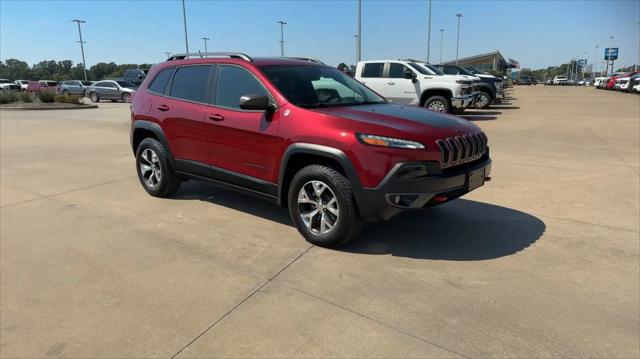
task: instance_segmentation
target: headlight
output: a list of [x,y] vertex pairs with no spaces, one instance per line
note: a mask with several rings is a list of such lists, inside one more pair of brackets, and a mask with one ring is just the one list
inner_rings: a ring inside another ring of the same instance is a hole
[[374,146],[411,149],[425,149],[426,147],[422,144],[418,142],[409,140],[386,137],[374,135],[364,134],[356,134],[357,138],[363,143]]

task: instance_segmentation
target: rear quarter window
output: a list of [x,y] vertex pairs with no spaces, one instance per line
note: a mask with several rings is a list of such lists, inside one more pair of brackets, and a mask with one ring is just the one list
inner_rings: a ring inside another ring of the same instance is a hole
[[166,68],[160,71],[155,77],[152,81],[148,88],[149,91],[160,94],[163,94],[174,70],[172,66],[171,68]]

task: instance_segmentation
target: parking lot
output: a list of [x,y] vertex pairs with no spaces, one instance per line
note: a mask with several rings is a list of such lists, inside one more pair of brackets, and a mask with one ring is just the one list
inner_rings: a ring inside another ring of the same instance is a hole
[[529,86],[510,89],[504,104],[467,112],[464,117],[478,124],[488,135],[493,160],[492,181],[465,197],[437,208],[404,214],[387,222],[368,225],[359,238],[337,251],[308,245],[291,224],[286,209],[207,184],[188,182],[171,200],[147,196],[137,179],[129,141],[128,104],[102,102],[99,109],[67,111],[1,111],[0,357],[11,357],[345,357],[640,357],[640,123],[640,97],[585,88]]

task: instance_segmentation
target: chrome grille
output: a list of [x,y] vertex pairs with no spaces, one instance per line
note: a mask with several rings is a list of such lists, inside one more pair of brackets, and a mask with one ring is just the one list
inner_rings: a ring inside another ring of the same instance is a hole
[[446,168],[473,161],[483,156],[487,152],[488,139],[486,135],[482,132],[475,133],[441,139],[437,139],[436,143],[441,151],[442,156],[441,161],[441,167]]

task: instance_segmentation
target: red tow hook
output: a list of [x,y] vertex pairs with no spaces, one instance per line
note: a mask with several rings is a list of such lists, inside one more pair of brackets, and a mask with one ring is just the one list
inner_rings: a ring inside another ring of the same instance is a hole
[[434,197],[434,201],[439,203],[447,201],[448,197],[444,195],[437,195]]

